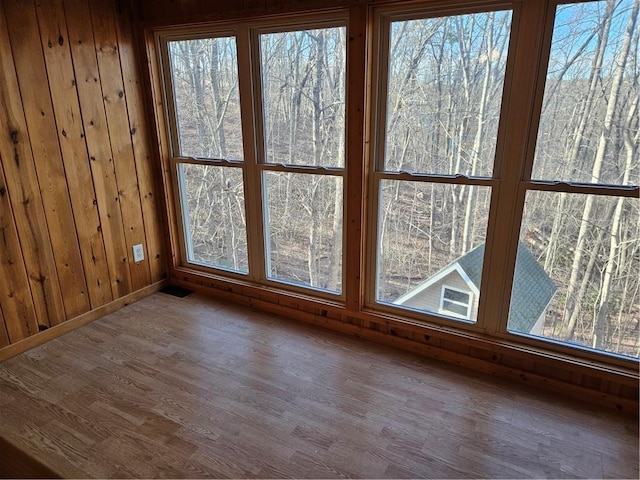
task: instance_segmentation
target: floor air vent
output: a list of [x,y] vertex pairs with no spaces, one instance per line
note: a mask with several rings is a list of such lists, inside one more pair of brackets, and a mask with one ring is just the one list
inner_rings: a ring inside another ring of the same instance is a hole
[[183,298],[194,292],[193,291],[177,286],[170,286],[163,287],[159,292],[178,297]]

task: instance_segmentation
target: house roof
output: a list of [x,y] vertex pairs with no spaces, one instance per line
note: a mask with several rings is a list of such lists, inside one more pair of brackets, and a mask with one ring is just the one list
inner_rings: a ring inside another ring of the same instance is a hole
[[[548,305],[557,290],[556,286],[530,252],[526,245],[520,242],[518,248],[514,281],[508,326],[509,330],[526,333],[530,332],[538,319]],[[461,269],[464,273],[463,277],[474,291],[478,291],[480,287],[485,244],[483,243],[463,255],[437,273],[397,299],[394,303],[401,304],[433,284],[435,278],[442,278],[452,271]]]

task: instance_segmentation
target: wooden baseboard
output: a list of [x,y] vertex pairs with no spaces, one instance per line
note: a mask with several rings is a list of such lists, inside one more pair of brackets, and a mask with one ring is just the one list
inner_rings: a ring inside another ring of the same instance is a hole
[[466,368],[503,378],[558,394],[562,396],[608,407],[638,417],[639,413],[638,390],[638,379],[634,374],[604,369],[591,368],[558,357],[538,355],[525,349],[507,348],[499,342],[493,345],[485,339],[457,338],[444,333],[437,343],[430,344],[433,338],[425,340],[428,336],[393,326],[385,329],[385,319],[372,315],[360,314],[365,320],[352,325],[338,314],[319,307],[311,308],[303,302],[275,301],[263,292],[252,295],[249,289],[238,291],[228,284],[220,288],[206,279],[184,274],[181,279],[173,279],[174,283],[210,295],[265,311],[351,335],[395,347]]
[[110,313],[114,312],[128,305],[159,291],[167,284],[167,280],[162,280],[90,311],[41,332],[0,349],[0,361],[6,360],[26,351],[83,326]]

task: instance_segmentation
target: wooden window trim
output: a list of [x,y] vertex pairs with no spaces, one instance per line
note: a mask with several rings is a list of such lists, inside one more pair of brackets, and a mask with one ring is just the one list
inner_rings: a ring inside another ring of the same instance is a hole
[[[168,165],[165,181],[171,180],[173,196],[171,204],[174,221],[178,223],[171,241],[175,267],[181,265],[203,273],[212,272],[238,280],[247,279],[251,281],[304,294],[310,293],[324,299],[345,302],[346,294],[345,282],[346,246],[347,231],[345,215],[350,201],[346,193],[347,165],[346,138],[345,142],[345,165],[341,167],[329,167],[267,163],[264,148],[264,129],[263,120],[259,38],[261,34],[284,32],[300,29],[313,28],[344,27],[347,39],[349,34],[349,17],[347,9],[337,9],[318,15],[296,15],[278,18],[257,18],[242,22],[218,22],[204,26],[170,27],[147,32],[147,37],[153,35],[156,67],[151,71],[161,72],[161,76],[155,82],[156,88],[162,92],[162,114],[166,127],[163,133],[165,149],[162,155]],[[316,287],[303,285],[284,279],[269,278],[267,270],[267,252],[265,248],[265,220],[264,216],[267,193],[264,189],[263,172],[286,172],[342,178],[343,227],[342,232],[342,287],[339,294]],[[234,37],[236,44],[244,154],[244,161],[190,157],[179,154],[177,116],[168,50],[168,44],[172,41],[220,37]],[[247,235],[248,273],[238,272],[189,260],[189,245],[185,231],[188,227],[188,216],[184,210],[183,184],[179,170],[180,164],[208,165],[239,168],[243,171]],[[345,84],[346,102],[348,103],[349,87]],[[345,138],[349,132],[348,121],[345,121]]]

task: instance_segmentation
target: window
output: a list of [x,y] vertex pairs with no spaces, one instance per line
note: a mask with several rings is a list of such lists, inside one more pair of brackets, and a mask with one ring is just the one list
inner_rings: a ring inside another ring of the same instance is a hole
[[244,204],[244,165],[243,138],[241,126],[236,43],[232,36],[210,38],[177,40],[168,43],[175,118],[174,148],[181,200],[187,261],[198,264],[243,273],[248,271],[246,220]]
[[[177,194],[174,203],[183,228],[178,247],[183,268],[217,274],[225,285],[269,285],[259,294],[279,302],[272,292],[289,291],[304,295],[304,306],[343,315],[440,326],[561,353],[626,367],[636,365],[640,352],[640,200],[640,33],[637,0],[507,2],[500,0],[425,2],[367,2],[369,7],[305,16],[287,15],[159,31],[170,147],[166,156]],[[360,12],[351,27],[349,13]]]
[[443,284],[440,305],[441,312],[450,315],[459,316],[466,319],[469,319],[472,298],[470,293],[447,286]]
[[430,301],[428,295],[414,296],[410,303],[403,300],[473,252],[473,265],[468,264],[475,288],[480,289],[484,250],[477,252],[485,243],[493,187],[494,161],[511,21],[511,11],[473,12],[444,16],[421,13],[397,14],[391,9],[377,17],[377,32],[380,36],[378,83],[376,87],[377,122],[372,193],[377,202],[377,213],[371,223],[376,226],[375,242],[369,249],[376,254],[370,267],[376,280],[372,303],[408,308],[476,321],[477,307],[468,302],[456,303],[454,291],[450,291],[451,299],[443,295],[440,305]]
[[[519,239],[537,260],[537,265],[517,262],[508,325],[509,330],[532,334],[555,341],[638,358],[638,320],[640,316],[640,245],[638,241],[640,212],[637,190],[629,187],[638,184],[640,175],[639,124],[638,3],[625,0],[618,2],[602,1],[561,5],[557,7],[535,150],[530,177],[523,185],[524,209]],[[536,297],[528,300],[517,294],[517,283],[527,282],[527,289],[536,291]],[[524,327],[524,321],[531,325],[538,321],[541,325],[533,332]],[[523,310],[531,311],[531,318],[526,319]]]
[[[497,148],[506,111],[502,99],[507,67],[512,14],[509,10],[461,11],[445,16],[437,11],[383,7],[376,9],[374,51],[372,180],[370,194],[377,206],[370,216],[375,235],[369,245],[369,271],[376,279],[369,291],[369,306],[386,311],[407,309],[406,315],[447,324],[449,319],[434,319],[434,313],[476,322],[478,328],[506,338],[525,336],[637,358],[640,353],[638,329],[640,263],[638,181],[640,175],[639,92],[637,2],[625,0],[618,2],[599,1],[557,5],[553,30],[545,82],[539,82],[539,112],[533,107],[531,128],[520,126],[522,134],[534,140],[529,155],[502,158]],[[479,302],[459,288],[442,283],[438,309],[428,290],[456,269],[480,295]],[[508,308],[501,307],[503,292],[498,285],[503,274],[510,282]],[[493,259],[489,285],[482,286],[484,258]],[[479,312],[485,293],[488,297],[485,316]],[[504,264],[500,258],[506,246],[510,249]],[[508,208],[495,203],[498,192]],[[510,100],[522,95],[511,88]]]
[[309,288],[332,295],[342,294],[344,177],[345,167],[346,29],[344,21],[333,18],[314,18],[314,23],[286,29],[270,24],[241,25],[207,34],[191,30],[159,37],[164,58],[166,95],[168,99],[173,163],[183,227],[183,263],[246,277],[263,283],[278,282],[294,289]]
[[262,184],[267,196],[264,218],[266,249],[267,278],[284,282],[312,287],[340,294],[342,286],[342,257],[343,185],[345,146],[345,82],[346,27],[326,27],[314,29],[260,34],[261,76],[263,107],[265,166],[262,170]]

